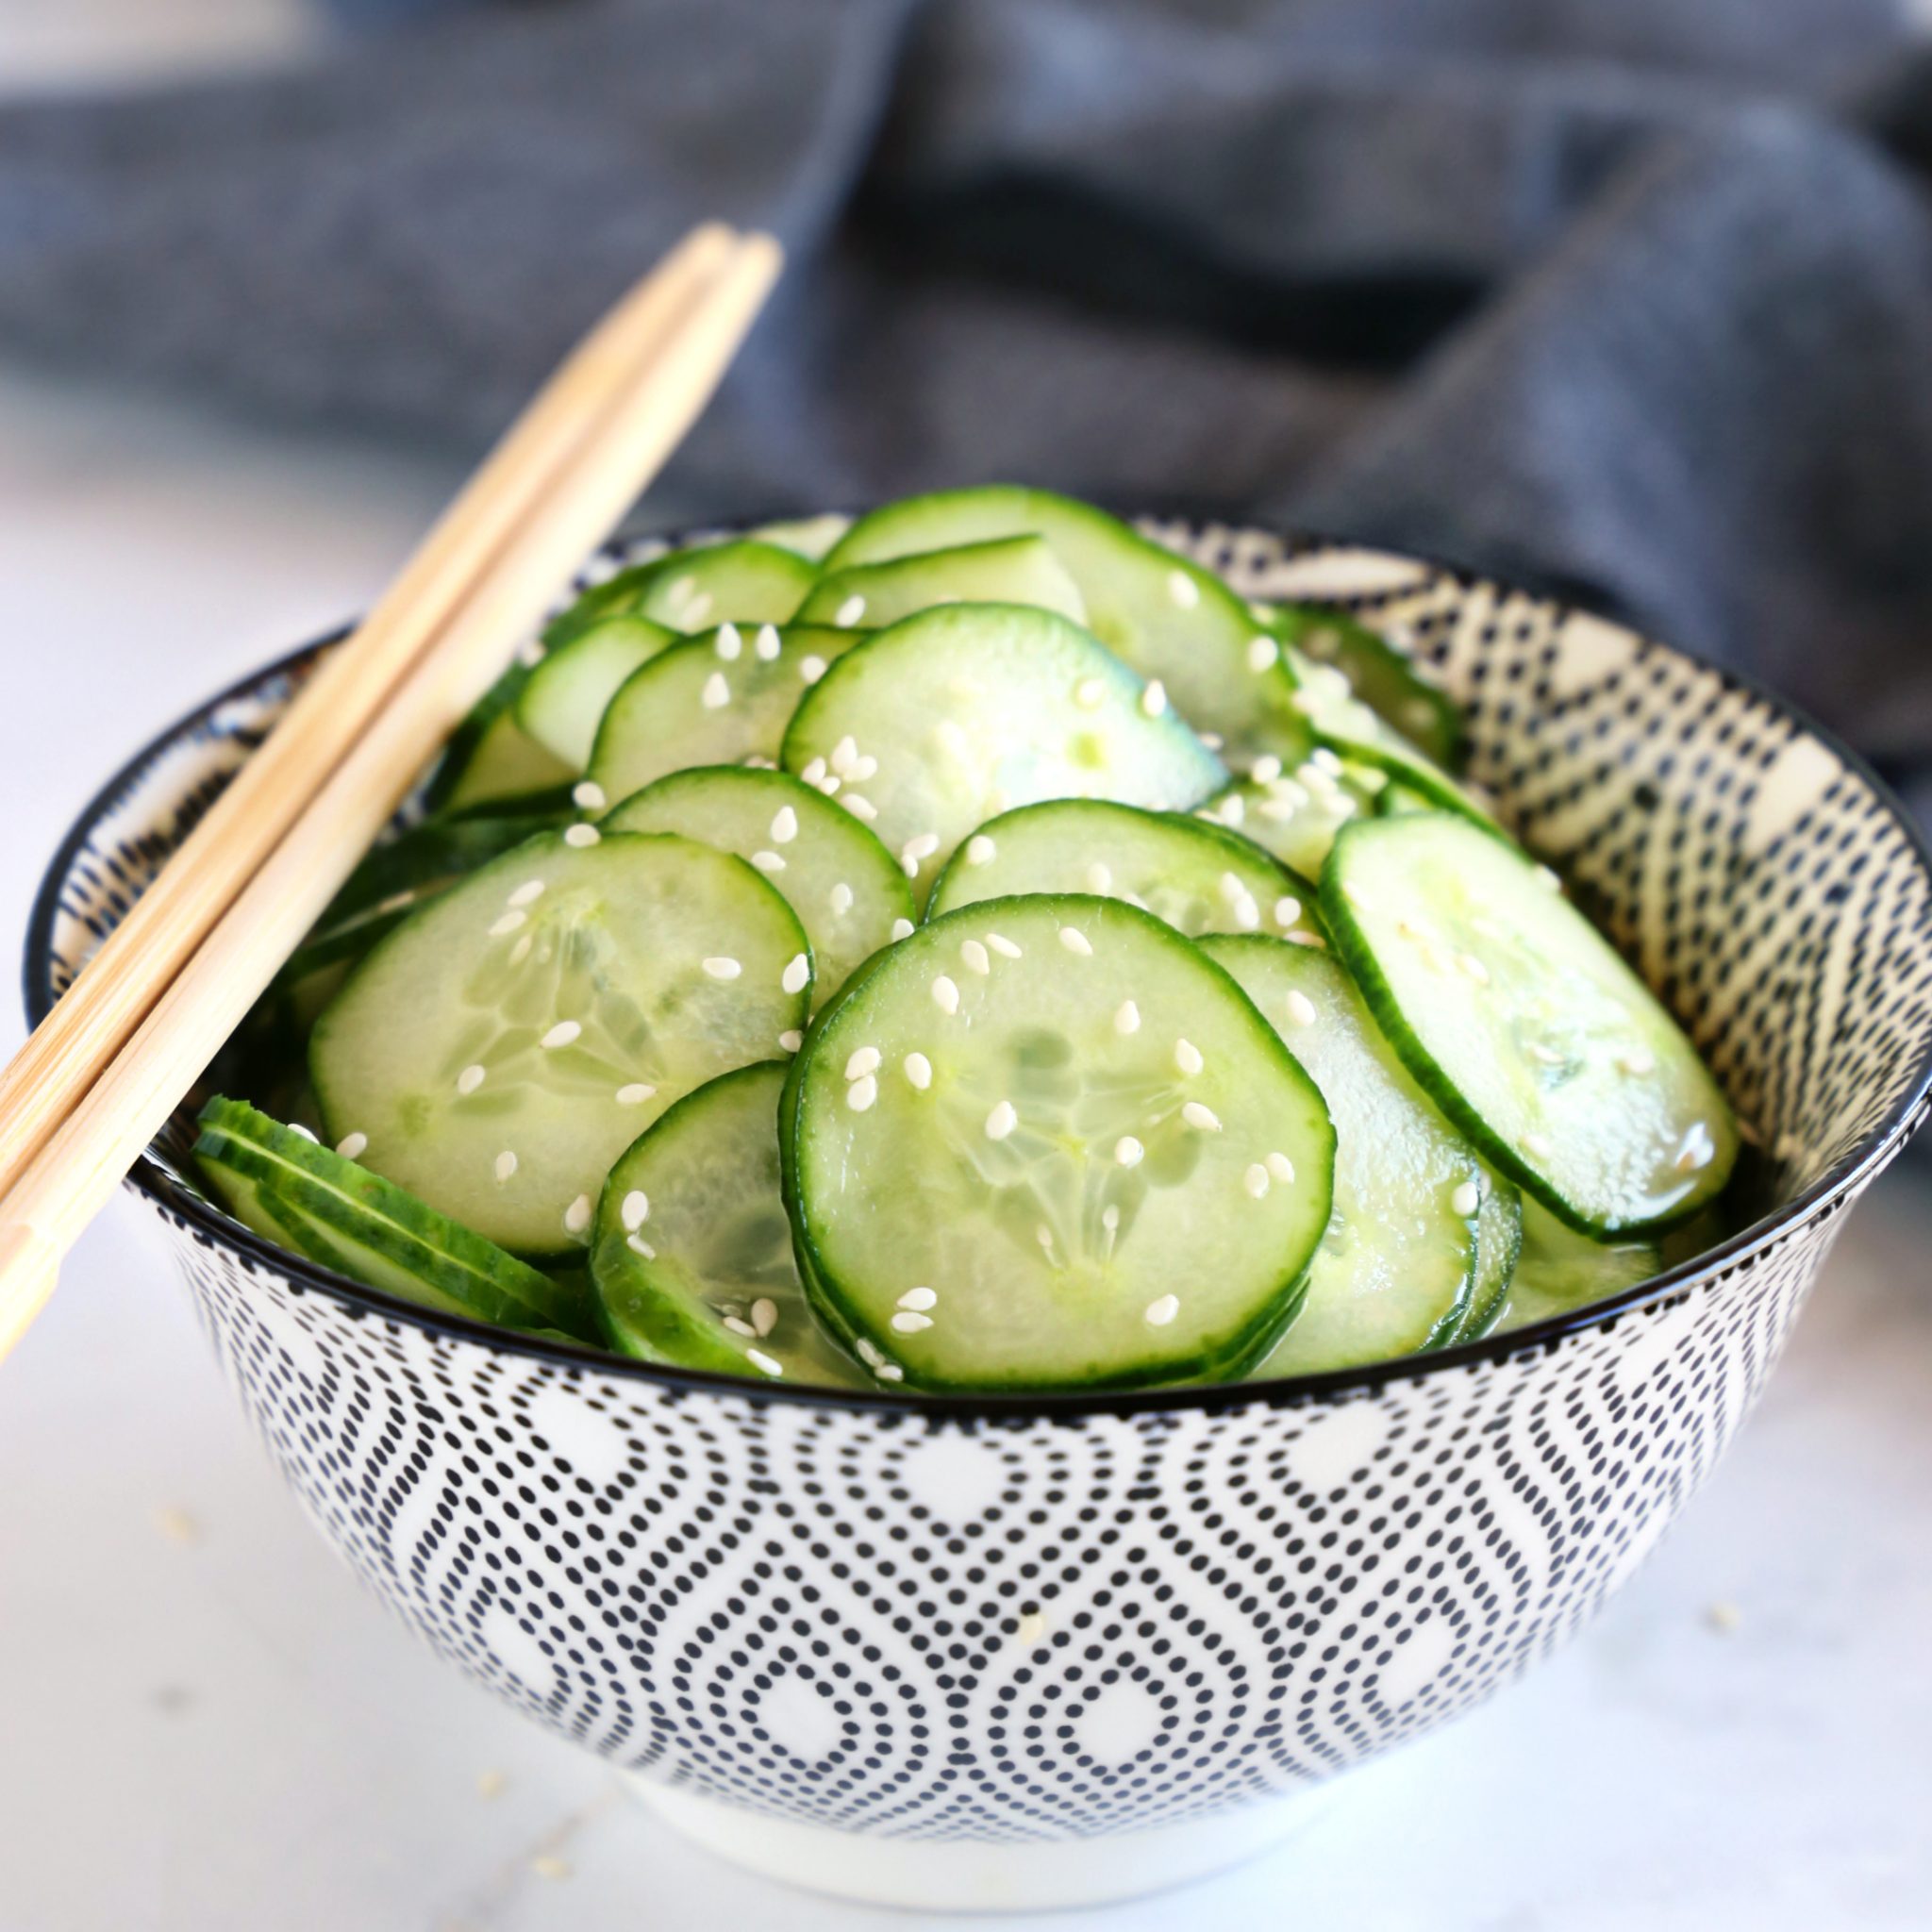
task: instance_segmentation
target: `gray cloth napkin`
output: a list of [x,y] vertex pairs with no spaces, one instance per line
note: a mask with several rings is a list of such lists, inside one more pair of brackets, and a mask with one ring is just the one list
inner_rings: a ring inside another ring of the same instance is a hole
[[451,0],[337,0],[366,30],[302,72],[0,110],[0,346],[187,381],[267,411],[485,441],[599,308],[699,215],[769,225],[791,248],[791,269],[723,396],[675,463],[678,498],[717,511],[849,504],[933,484],[1008,475],[1141,505],[1238,511],[1419,548],[1572,590],[1708,654],[1756,669],[1896,768],[1932,757],[1932,68],[1895,5],[1856,0],[616,0],[521,8]]

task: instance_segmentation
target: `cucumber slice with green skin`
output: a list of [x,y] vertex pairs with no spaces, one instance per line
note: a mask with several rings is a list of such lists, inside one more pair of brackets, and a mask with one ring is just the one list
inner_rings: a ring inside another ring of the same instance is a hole
[[1246,840],[1186,816],[1103,801],[1057,800],[1018,808],[986,823],[957,851],[932,891],[929,918],[989,899],[1032,893],[1085,893],[1124,899],[1191,937],[1207,933],[1320,931],[1315,888]]
[[1328,1220],[1335,1137],[1318,1091],[1232,980],[1172,927],[1118,901],[1070,895],[993,900],[936,920],[880,956],[813,1029],[798,1058],[786,1182],[806,1288],[825,1322],[877,1374],[899,1368],[908,1385],[934,1389],[1013,1390],[1133,1386],[1199,1374],[1234,1374],[1271,1344],[1292,1311],[1303,1273]]
[[412,916],[366,958],[315,1025],[309,1051],[311,1077],[330,1139],[365,1135],[362,1162],[510,1250],[533,1254],[566,1253],[588,1242],[591,1208],[615,1157],[671,1103],[708,1078],[769,1056],[804,1024],[810,995],[809,948],[794,912],[754,868],[735,857],[673,835],[600,834],[582,824],[529,842],[464,879]]
[[1486,1167],[1483,1196],[1477,1218],[1477,1259],[1474,1286],[1467,1313],[1453,1339],[1457,1343],[1476,1340],[1494,1329],[1502,1320],[1524,1245],[1524,1205],[1519,1189]]
[[1249,1375],[1267,1378],[1352,1367],[1438,1346],[1455,1338],[1472,1305],[1476,1277],[1483,1167],[1475,1150],[1435,1109],[1389,1049],[1347,972],[1325,953],[1264,938],[1215,937],[1201,947],[1237,980],[1321,1090],[1337,1133],[1333,1217],[1310,1265],[1307,1296],[1293,1324]]
[[1557,891],[1556,878],[1490,832],[1444,812],[1362,821],[1339,836],[1323,875],[1322,900],[1333,940],[1408,1070],[1500,1171],[1572,1226],[1601,1239],[1655,1231],[1695,1212],[1724,1189],[1737,1155],[1736,1124],[1722,1093],[1674,1021],[1604,938]]
[[1051,609],[1084,626],[1087,608],[1077,587],[1043,538],[1022,535],[830,571],[822,577],[800,609],[797,621],[852,627],[882,628],[934,605],[952,602],[1024,604]]
[[785,735],[781,763],[811,783],[837,789],[841,803],[866,821],[904,864],[923,897],[957,846],[982,823],[1013,808],[1049,798],[1099,797],[1160,808],[1190,807],[1220,787],[1224,768],[1169,708],[1147,705],[1149,687],[1079,627],[1053,612],[1015,605],[962,604],[929,609],[871,635],[839,660],[802,700]]
[[581,1297],[374,1173],[242,1103],[216,1098],[202,1110],[196,1156],[238,1215],[245,1205],[262,1217],[258,1228],[356,1279],[440,1310],[518,1326],[541,1325],[586,1338],[585,1309]]
[[742,539],[683,549],[622,572],[587,592],[547,629],[545,642],[557,649],[595,624],[618,615],[638,615],[677,632],[697,635],[727,623],[745,625],[789,622],[818,578],[818,568],[793,551],[770,542]]
[[587,774],[610,801],[619,801],[675,770],[755,760],[776,763],[787,727],[804,694],[864,634],[815,626],[730,626],[667,651],[625,681],[605,709]]
[[752,539],[789,550],[811,562],[820,563],[851,526],[852,517],[838,513],[824,513],[816,516],[777,521],[760,525],[746,533]]
[[623,802],[602,821],[607,832],[675,832],[736,854],[758,869],[791,905],[809,939],[814,963],[814,1003],[822,1007],[867,957],[910,929],[917,914],[911,890],[899,865],[866,826],[814,789],[786,773],[723,765],[671,774]]
[[1660,1272],[1665,1262],[1656,1242],[1599,1243],[1586,1239],[1531,1203],[1524,1212],[1522,1257],[1495,1326],[1502,1329],[1516,1328],[1603,1300],[1636,1286]]
[[1256,757],[1271,755],[1297,762],[1312,741],[1292,708],[1292,689],[1277,663],[1274,641],[1263,635],[1250,608],[1220,578],[1092,507],[1049,492],[1012,485],[940,491],[886,506],[859,519],[825,559],[827,571],[1027,533],[1043,537],[1082,593],[1090,630],[1142,677],[1161,682],[1167,699],[1195,726],[1217,737],[1230,763],[1241,769]]
[[453,735],[425,793],[425,808],[433,812],[450,812],[525,798],[567,783],[574,774],[569,768],[524,733],[515,717],[515,704],[532,670],[530,663],[514,662],[481,699]]
[[1374,807],[1379,816],[1391,816],[1421,811],[1433,811],[1440,808],[1433,800],[1399,782],[1391,780],[1376,796]]
[[1291,773],[1277,772],[1265,760],[1255,774],[1231,784],[1195,812],[1196,819],[1241,834],[1307,878],[1317,879],[1338,832],[1354,818],[1374,809],[1381,775],[1347,766],[1325,748]]
[[726,1074],[685,1096],[623,1155],[612,1171],[599,1205],[591,1266],[606,1320],[619,1351],[649,1361],[817,1386],[871,1387],[872,1379],[826,1336],[808,1305],[793,1257],[791,1225],[781,1193],[776,1121],[787,1065],[768,1061]]
[[638,615],[609,617],[584,628],[560,645],[554,646],[533,670],[515,704],[520,728],[573,771],[582,772],[590,762],[599,723],[611,697],[633,673],[678,641],[679,633]]
[[1344,674],[1356,696],[1434,762],[1450,773],[1460,769],[1466,743],[1460,712],[1447,694],[1426,681],[1414,664],[1386,639],[1345,612],[1321,606],[1277,604],[1267,607],[1270,630],[1311,662],[1335,666]]

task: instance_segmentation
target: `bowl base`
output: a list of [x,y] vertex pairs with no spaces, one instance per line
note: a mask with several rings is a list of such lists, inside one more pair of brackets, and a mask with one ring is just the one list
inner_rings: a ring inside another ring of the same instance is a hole
[[1193,1882],[1274,1848],[1301,1831],[1331,1800],[1332,1782],[1172,1824],[1083,1840],[1001,1843],[879,1837],[775,1818],[634,1774],[620,1774],[632,1794],[661,1821],[721,1858],[785,1884],[866,1905],[944,1912],[1014,1912],[1110,1905]]

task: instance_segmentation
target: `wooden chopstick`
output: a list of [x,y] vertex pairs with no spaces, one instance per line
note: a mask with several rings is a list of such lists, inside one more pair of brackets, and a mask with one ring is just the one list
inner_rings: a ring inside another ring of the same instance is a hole
[[[438,528],[434,545],[453,522],[468,526],[431,570],[411,563],[412,595],[384,599],[384,637],[414,630],[422,641],[350,733],[340,714],[308,706],[299,734],[283,725],[271,740],[268,776],[259,787],[263,821],[225,814],[218,856],[237,890],[201,922],[204,937],[178,959],[135,955],[112,983],[136,1024],[91,1082],[79,1077],[80,1055],[62,1052],[48,1062],[64,1082],[44,1108],[54,1126],[0,1199],[0,1356],[4,1356],[50,1294],[60,1258],[322,911],[440,743],[489,684],[583,557],[616,524],[701,412],[763,303],[781,263],[777,245],[765,236],[706,242],[703,231],[649,280],[564,365],[573,401],[525,440],[526,414]],[[54,1010],[89,996],[98,958]],[[189,841],[140,904],[160,889],[194,850]],[[624,374],[622,339],[644,349]],[[625,309],[651,326],[613,328]],[[356,653],[370,628],[366,624],[338,655]],[[308,734],[326,734],[329,750],[311,745]],[[530,414],[550,410],[548,388]]]

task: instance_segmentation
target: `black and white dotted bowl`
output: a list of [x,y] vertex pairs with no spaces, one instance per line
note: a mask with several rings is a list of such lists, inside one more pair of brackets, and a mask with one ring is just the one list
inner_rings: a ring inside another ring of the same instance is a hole
[[[1848,1206],[1906,1143],[1932,1083],[1932,858],[1862,764],[1760,691],[1607,623],[1517,590],[1381,552],[1170,523],[1155,533],[1227,574],[1246,594],[1335,600],[1406,632],[1468,711],[1474,775],[1574,886],[1692,1032],[1761,1143],[1762,1217],[1704,1257],[1591,1310],[1420,1359],[1268,1386],[1082,1398],[970,1401],[787,1391],[622,1362],[427,1313],[269,1248],[202,1198],[178,1121],[136,1169],[131,1185],[167,1227],[219,1357],[290,1484],[352,1567],[440,1654],[517,1707],[623,1767],[666,1817],[746,1864],[854,1897],[953,1907],[1094,1903],[1200,1874],[1282,1835],[1318,1782],[1466,1708],[1578,1630],[1642,1559],[1750,1411]],[[167,733],[108,785],[58,854],[28,941],[27,1003],[38,1019],[284,706],[313,651],[255,676]]]

